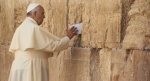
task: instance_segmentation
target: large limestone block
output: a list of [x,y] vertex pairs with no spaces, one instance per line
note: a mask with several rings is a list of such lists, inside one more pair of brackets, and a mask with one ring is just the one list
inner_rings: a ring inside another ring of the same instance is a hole
[[134,81],[149,81],[150,80],[149,75],[150,77],[150,72],[149,74],[150,70],[150,56],[149,58],[150,54],[150,53],[145,51],[142,51],[137,50],[133,51],[134,67],[133,65],[134,70],[133,68]]
[[134,51],[130,51],[128,54],[128,55],[125,66],[124,66],[120,72],[120,76],[118,81],[148,81],[150,80],[149,75],[150,77],[149,73],[150,69],[149,70],[150,66],[149,68],[150,63],[150,59],[149,61],[150,57],[149,59],[150,52],[146,51],[132,50]]
[[150,53],[149,51],[132,50],[115,49],[109,49],[105,48],[101,50],[100,51],[99,55],[100,59],[100,79],[98,80],[103,81],[148,81],[150,80],[149,75],[150,77],[149,73],[150,69],[149,70],[150,66],[149,67],[150,63],[149,57]]
[[100,58],[98,57],[100,57],[99,53],[100,49],[91,48],[90,62],[90,79],[91,77],[90,81],[99,81],[101,76],[100,71],[101,66],[100,65]]
[[0,45],[0,54],[5,54],[7,52],[5,51],[9,51],[4,49],[6,49],[6,46],[4,45]]
[[1,45],[0,48],[0,53],[1,51],[0,56],[0,81],[8,81],[9,74],[11,65],[14,58],[14,55],[9,52],[8,51],[9,46]]
[[15,3],[17,4],[14,4],[14,8],[15,14],[14,12],[15,18],[14,16],[15,24],[16,25],[14,25],[16,29],[20,24],[21,24],[26,17],[27,12],[26,14],[27,5],[27,1],[29,0],[24,1],[16,0]]
[[72,63],[71,68],[72,66],[71,71],[71,79],[74,81],[90,81],[90,56],[91,52],[89,48],[72,48],[71,51],[71,60],[72,58],[71,65]]
[[[5,81],[5,77],[4,79],[5,76],[4,73],[5,75],[5,54],[0,54],[0,81]],[[1,49],[1,48],[0,47],[0,49]]]
[[122,43],[125,36],[127,27],[128,27],[128,23],[130,20],[130,16],[129,18],[128,12],[130,11],[131,7],[131,6],[135,0],[122,0],[122,13],[121,26],[121,41]]
[[6,46],[5,49],[6,50],[5,55],[5,81],[8,81],[9,76],[11,67],[12,65],[12,63],[14,59],[14,54],[11,53],[7,50],[9,50],[9,46]]
[[[69,57],[70,55],[68,54],[68,50],[62,51],[61,52],[57,52],[53,54],[53,56],[49,58],[49,76],[50,76],[49,81],[60,81],[60,69],[61,69],[60,66],[63,66],[62,62],[63,62],[63,59],[64,57]],[[67,73],[70,73],[68,72],[69,70],[65,72],[66,74],[64,76],[67,75]],[[70,61],[69,60],[67,64],[70,65]],[[68,69],[67,67],[66,69]],[[66,54],[66,55],[65,55]],[[67,54],[68,54],[68,55]]]
[[102,48],[104,49],[100,50],[99,54],[100,62],[100,66],[99,70],[100,68],[100,74],[99,72],[100,76],[100,81],[120,81],[122,80],[119,80],[120,74],[120,72],[125,65],[126,64],[125,60],[126,62],[126,50],[118,49],[114,49]]
[[54,58],[56,57],[52,57],[50,58],[49,59],[49,81],[59,81],[59,68],[60,64],[59,66],[60,62],[60,59]]
[[69,0],[68,3],[68,25],[72,25],[75,24],[83,22],[82,21],[82,0]]
[[83,0],[82,3],[83,3],[82,10],[83,11],[82,15],[83,29],[82,34],[82,38],[81,42],[83,47],[101,48],[106,47],[112,48],[116,47],[115,48],[119,47],[120,40],[120,36],[121,20],[121,12],[122,7],[121,0],[114,0],[116,1],[108,0],[97,0],[93,1],[89,0]]
[[[0,7],[0,37],[1,41],[0,39],[0,44],[5,45],[11,44],[10,43],[11,39],[14,32],[14,0],[1,0]],[[12,4],[7,4],[10,3]]]
[[99,70],[100,68],[100,74],[99,72],[100,76],[100,80],[98,81],[111,81],[111,50],[106,48],[105,48],[101,50],[100,50],[99,54],[100,62],[100,66]]
[[90,53],[91,53],[89,48],[73,48],[69,49],[62,53],[63,52],[59,53],[62,55],[58,55],[58,59],[56,56],[55,58],[53,57],[49,59],[50,75],[50,81],[90,81]]
[[112,49],[111,52],[111,80],[114,81],[122,81],[118,79],[120,78],[120,72],[122,71],[122,67],[123,69],[126,64],[127,57],[126,50],[118,49]]
[[66,36],[67,22],[67,13],[68,15],[67,11],[68,13],[67,9],[68,5],[67,7],[68,2],[67,1],[69,0],[58,0],[60,1],[56,0],[50,0],[50,4],[49,2],[50,8],[46,11],[48,12],[47,16],[50,18],[48,18],[48,22],[45,23],[49,23],[49,28],[52,33],[60,37],[64,36],[65,34]]
[[[2,8],[2,0],[0,0],[0,32],[2,32],[2,25],[3,21],[2,23],[3,19],[1,18],[3,18],[2,14],[3,15],[2,11],[3,13]],[[0,33],[0,38],[2,38],[2,34],[1,36],[2,33]],[[2,41],[1,39],[0,42]]]
[[123,41],[123,48],[126,49],[146,49],[144,48],[148,46],[149,48],[149,39],[146,44],[146,40],[145,38],[147,35],[148,40],[149,38],[149,25],[150,27],[149,20],[149,13],[148,13],[150,8],[150,4],[149,6],[150,1],[148,0],[135,0],[132,6],[131,5],[131,9],[128,14],[131,18],[129,22],[129,26],[127,28],[125,37]]

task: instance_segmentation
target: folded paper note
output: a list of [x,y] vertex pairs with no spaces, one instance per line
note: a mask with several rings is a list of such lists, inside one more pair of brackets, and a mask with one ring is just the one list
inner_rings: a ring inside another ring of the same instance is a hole
[[77,34],[81,34],[82,28],[82,23],[78,23],[80,24],[75,24],[70,26],[70,28],[74,26],[75,27],[76,27],[78,31]]

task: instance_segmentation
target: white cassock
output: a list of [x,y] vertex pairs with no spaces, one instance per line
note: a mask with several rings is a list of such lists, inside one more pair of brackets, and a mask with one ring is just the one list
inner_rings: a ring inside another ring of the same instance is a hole
[[69,44],[70,39],[67,36],[60,39],[44,29],[37,24],[36,21],[29,17],[27,17],[23,22],[17,29],[13,37],[10,47],[9,51],[15,53],[15,58],[12,64],[9,79],[8,81],[49,81],[48,68],[48,58],[51,53],[52,55],[52,52],[56,52],[61,51],[67,48]]

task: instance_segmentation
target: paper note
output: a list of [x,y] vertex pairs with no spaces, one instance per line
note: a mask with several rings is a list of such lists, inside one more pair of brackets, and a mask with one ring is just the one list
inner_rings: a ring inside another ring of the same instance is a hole
[[78,31],[77,34],[81,34],[82,28],[82,23],[78,23],[80,24],[75,24],[70,26],[70,28],[74,26],[75,27],[76,27]]

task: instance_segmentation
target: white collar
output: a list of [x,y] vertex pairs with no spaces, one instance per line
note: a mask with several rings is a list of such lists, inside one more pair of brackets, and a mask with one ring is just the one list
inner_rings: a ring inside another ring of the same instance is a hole
[[33,18],[29,17],[26,18],[32,21],[32,22],[38,25],[38,24]]

